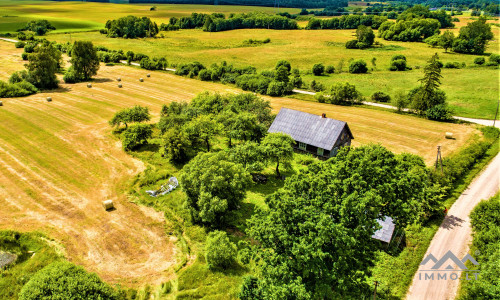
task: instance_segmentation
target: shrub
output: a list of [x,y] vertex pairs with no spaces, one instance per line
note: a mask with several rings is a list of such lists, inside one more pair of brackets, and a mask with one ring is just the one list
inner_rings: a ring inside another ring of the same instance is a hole
[[431,120],[442,121],[447,121],[452,119],[452,115],[450,110],[447,106],[446,104],[438,104],[426,110],[426,117]]
[[447,62],[444,66],[444,68],[452,68],[459,69],[461,66],[459,62]]
[[320,103],[325,103],[326,101],[326,99],[323,93],[324,92],[317,92],[314,96],[315,99]]
[[28,43],[26,44],[25,44],[24,48],[24,52],[27,53],[33,53],[34,49],[36,45],[33,43]]
[[354,86],[346,82],[344,83],[337,83],[334,85],[332,87],[329,94],[328,101],[333,104],[352,104],[361,103],[362,97],[358,90]]
[[345,47],[348,49],[358,49],[358,40],[351,40],[347,42],[346,41]]
[[132,150],[143,144],[147,144],[147,140],[152,137],[152,130],[151,125],[147,124],[135,124],[128,127],[122,134],[122,142],[124,150]]
[[335,72],[335,70],[334,66],[330,65],[329,65],[325,68],[325,72],[329,74],[331,74]]
[[22,58],[22,60],[28,60],[28,56],[29,54],[25,52],[23,52],[21,56]]
[[268,89],[267,89],[266,93],[269,95],[274,97],[281,96],[285,94],[290,93],[293,88],[293,84],[274,80],[269,83]]
[[389,95],[379,91],[380,92],[375,92],[371,97],[372,100],[378,102],[389,102],[391,99]]
[[206,245],[206,260],[209,268],[212,270],[222,268],[220,269],[225,269],[231,266],[231,265],[235,260],[237,253],[237,249],[235,244],[230,241],[226,233],[222,231],[213,231],[208,235]]
[[211,81],[212,79],[212,72],[206,69],[204,69],[200,71],[198,77],[199,75],[199,79],[203,81]]
[[368,70],[366,62],[362,60],[355,60],[354,62],[353,60],[349,66],[349,73],[357,74],[362,73],[366,73]]
[[404,55],[400,54],[396,54],[398,55],[394,55],[391,59],[391,61],[400,60],[405,60],[406,62],[407,58]]
[[76,83],[81,81],[81,80],[76,73],[73,68],[74,67],[70,67],[66,72],[63,77],[64,82],[67,83]]
[[320,92],[324,90],[325,89],[323,84],[319,82],[317,82],[314,80],[313,80],[310,85],[310,89],[311,89],[316,92]]
[[391,71],[404,71],[408,69],[406,60],[401,59],[397,59],[392,61],[391,62],[389,69]]
[[491,54],[489,57],[489,62],[494,64],[499,65],[500,63],[500,55],[498,54]]
[[108,300],[118,299],[115,291],[108,285],[100,280],[96,274],[92,273],[87,273],[84,269],[69,262],[54,262],[36,273],[23,287],[19,295],[19,299],[23,300],[46,299],[110,299]]
[[30,95],[36,93],[38,90],[35,86],[28,82],[23,80],[19,82],[11,84],[1,81],[0,82],[0,98],[22,97]]
[[324,65],[320,63],[316,64],[315,64],[312,69],[312,73],[316,76],[320,76],[324,74],[325,69]]
[[474,60],[474,64],[479,65],[483,65],[485,62],[485,58],[483,57],[476,57]]
[[21,41],[18,42],[16,42],[15,45],[16,48],[25,48],[23,47],[27,44]]

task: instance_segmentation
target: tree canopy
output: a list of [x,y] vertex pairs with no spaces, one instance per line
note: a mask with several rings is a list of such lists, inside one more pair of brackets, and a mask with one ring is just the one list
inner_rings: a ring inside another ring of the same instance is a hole
[[461,53],[478,54],[483,54],[486,48],[487,42],[493,39],[493,34],[491,30],[491,26],[485,22],[487,21],[485,17],[480,17],[475,21],[470,23],[466,26],[461,28],[458,36],[453,42],[453,51]]
[[244,286],[246,293],[257,294],[270,299],[333,299],[359,295],[368,289],[364,282],[374,261],[376,249],[372,235],[379,227],[376,219],[390,215],[399,229],[417,220],[422,216],[440,208],[438,202],[440,190],[431,182],[430,173],[421,158],[410,154],[395,155],[382,146],[370,145],[356,148],[343,148],[336,156],[327,161],[313,164],[306,170],[290,177],[286,181],[284,187],[267,198],[268,210],[262,210],[250,220],[250,235],[261,245],[258,254],[261,260],[257,285],[251,282],[254,292],[248,292],[248,287]]
[[293,158],[293,146],[295,142],[290,136],[282,133],[269,133],[263,140],[261,144],[265,157],[270,161],[276,163],[276,174],[279,179],[281,176],[279,168],[280,163],[286,166],[290,163]]
[[48,21],[46,20],[32,20],[27,23],[25,27],[21,28],[16,31],[24,31],[26,30],[35,32],[36,34],[40,36],[45,35],[48,31],[57,29]]
[[111,299],[118,299],[116,292],[108,285],[100,280],[96,274],[92,273],[87,273],[84,269],[69,262],[56,262],[49,265],[35,274],[23,287],[19,295],[19,299],[23,300],[64,299],[88,299],[92,300]]
[[115,38],[118,37],[129,38],[150,37],[154,37],[159,31],[157,24],[147,17],[141,17],[129,16],[123,17],[116,20],[107,20],[105,27],[107,30],[107,36]]
[[217,227],[223,225],[228,212],[236,209],[239,204],[245,197],[245,188],[251,181],[249,173],[239,164],[227,161],[218,153],[200,153],[187,164],[183,168],[180,178],[181,186],[187,197],[186,202],[191,214],[193,221]]
[[149,113],[149,109],[146,107],[142,107],[137,105],[131,108],[124,109],[116,113],[112,119],[109,122],[110,125],[118,127],[123,123],[127,128],[129,123],[142,122],[148,121],[152,118]]
[[58,85],[58,80],[56,76],[56,73],[62,63],[62,56],[60,51],[51,43],[47,42],[43,42],[43,43],[35,47],[32,54],[31,52],[28,56],[28,63],[26,67],[28,71],[28,81],[40,89],[47,89],[56,88]]
[[96,75],[99,68],[99,59],[97,55],[97,51],[93,46],[92,42],[88,41],[75,41],[72,47],[71,54],[71,61],[76,76],[82,80],[87,80]]

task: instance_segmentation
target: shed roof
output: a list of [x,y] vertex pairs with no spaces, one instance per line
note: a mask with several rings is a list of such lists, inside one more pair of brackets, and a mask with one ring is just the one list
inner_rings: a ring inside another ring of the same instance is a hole
[[377,219],[377,221],[382,228],[376,231],[372,236],[372,238],[383,241],[387,243],[391,241],[395,226],[391,217],[386,216],[382,219]]
[[271,133],[278,132],[288,134],[296,141],[328,150],[332,149],[345,126],[352,140],[353,138],[352,134],[346,122],[341,121],[312,114],[282,107],[268,131]]

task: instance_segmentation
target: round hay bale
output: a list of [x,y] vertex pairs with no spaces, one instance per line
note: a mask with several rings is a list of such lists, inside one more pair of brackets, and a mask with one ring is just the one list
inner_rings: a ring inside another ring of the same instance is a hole
[[145,80],[142,78],[140,78],[139,81],[142,82]]
[[3,106],[3,102],[1,100],[0,102],[0,106]]
[[119,88],[122,88],[122,84],[120,82],[118,85]]
[[149,78],[151,76],[148,72],[147,77]]
[[92,84],[90,83],[88,83],[87,86],[88,88],[92,88]]
[[117,81],[120,82],[121,80],[120,76],[119,78],[118,76]]
[[52,98],[51,97],[47,97],[46,100],[47,102],[51,102],[52,100]]
[[449,132],[446,132],[445,135],[446,139],[453,139],[453,133]]
[[114,205],[112,200],[106,200],[102,202],[103,206],[105,209],[106,210],[110,210],[114,209]]

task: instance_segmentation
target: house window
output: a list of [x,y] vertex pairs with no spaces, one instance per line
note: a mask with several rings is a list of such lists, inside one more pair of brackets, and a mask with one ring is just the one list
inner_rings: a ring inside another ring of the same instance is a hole
[[299,149],[302,150],[306,150],[306,144],[305,143],[299,142]]
[[319,156],[323,156],[324,152],[324,149],[320,148],[317,148],[317,155]]

